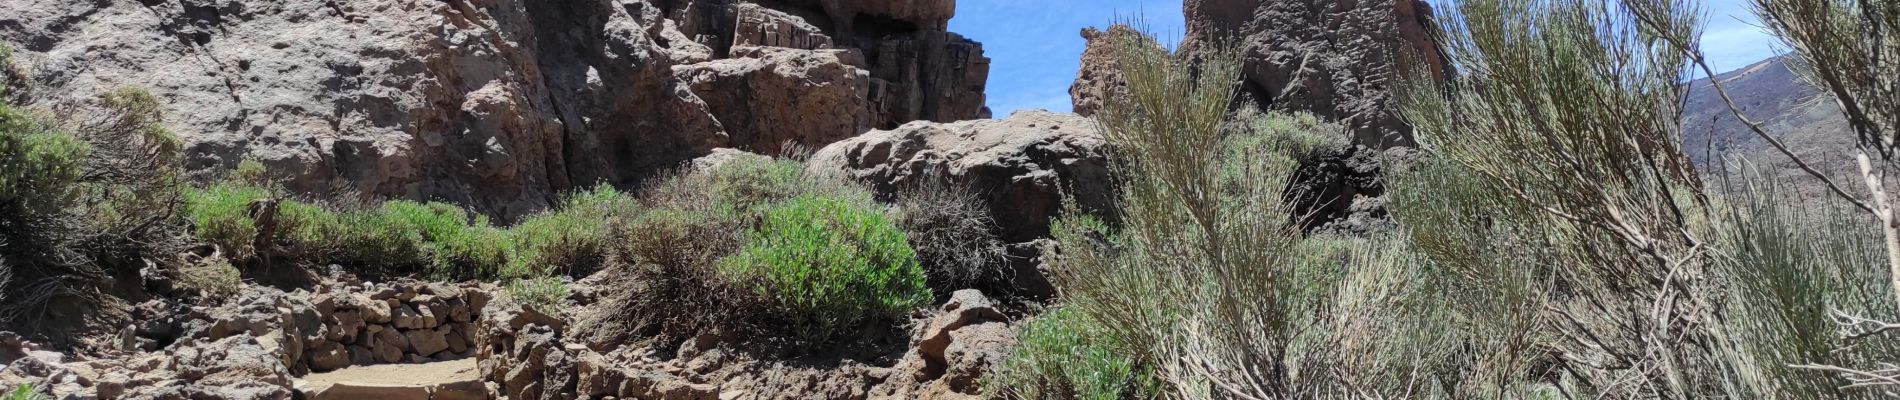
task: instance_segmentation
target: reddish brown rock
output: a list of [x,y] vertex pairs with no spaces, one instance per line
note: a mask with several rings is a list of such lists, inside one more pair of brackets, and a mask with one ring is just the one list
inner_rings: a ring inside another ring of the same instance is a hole
[[1126,81],[1121,77],[1116,50],[1116,45],[1125,38],[1135,39],[1158,46],[1154,41],[1133,28],[1126,25],[1117,24],[1104,31],[1093,28],[1085,28],[1081,34],[1087,43],[1081,60],[1076,79],[1070,89],[1074,112],[1083,116],[1091,116],[1103,106],[1103,102],[1110,98],[1126,95]]
[[781,154],[786,143],[819,147],[869,130],[871,113],[866,98],[870,81],[868,73],[859,67],[864,62],[854,50],[803,50],[773,47],[741,47],[733,49],[736,57],[675,68],[675,74],[690,85],[695,94],[707,101],[711,110],[725,124],[734,148],[764,154]]

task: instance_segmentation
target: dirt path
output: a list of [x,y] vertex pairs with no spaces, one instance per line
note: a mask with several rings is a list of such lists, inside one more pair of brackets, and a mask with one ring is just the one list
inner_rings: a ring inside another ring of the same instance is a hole
[[310,398],[318,399],[460,400],[486,399],[486,394],[480,379],[476,359],[470,358],[462,360],[422,364],[399,364],[353,367],[330,372],[314,374],[303,377],[299,386]]

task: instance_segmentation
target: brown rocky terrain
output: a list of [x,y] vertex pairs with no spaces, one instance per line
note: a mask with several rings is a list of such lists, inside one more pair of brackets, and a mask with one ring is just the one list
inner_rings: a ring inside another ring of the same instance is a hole
[[[1840,180],[1855,174],[1853,133],[1834,100],[1802,81],[1789,67],[1790,58],[1776,57],[1713,77],[1733,97],[1740,112],[1757,123],[1809,163]],[[1808,194],[1821,194],[1824,188],[1735,117],[1728,105],[1711,87],[1707,78],[1692,82],[1683,117],[1684,149],[1709,172],[1719,165],[1710,162],[1724,156],[1739,157],[1774,171],[1782,178],[1789,179]]]
[[188,141],[190,167],[197,170],[226,169],[247,158],[262,161],[305,192],[344,188],[374,196],[446,200],[506,217],[544,208],[561,192],[599,182],[630,184],[723,146],[772,154],[788,141],[812,149],[875,127],[889,128],[913,120],[951,121],[984,117],[984,87],[989,67],[980,45],[943,30],[955,9],[952,0],[883,1],[839,0],[781,2],[728,0],[656,1],[381,0],[340,2],[323,0],[116,0],[72,3],[0,2],[0,42],[14,44],[32,79],[42,83],[32,101],[58,103],[90,98],[122,85],[146,86],[163,99],[169,126]]

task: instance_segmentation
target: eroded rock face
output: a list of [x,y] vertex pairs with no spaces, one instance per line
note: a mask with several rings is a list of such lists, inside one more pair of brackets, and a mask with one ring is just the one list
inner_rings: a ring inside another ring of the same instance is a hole
[[[1293,214],[1312,217],[1306,228],[1365,231],[1387,226],[1383,186],[1378,175],[1396,149],[1416,146],[1412,128],[1399,118],[1395,96],[1405,79],[1420,77],[1444,80],[1450,70],[1430,32],[1434,29],[1431,6],[1421,0],[1372,1],[1363,0],[1187,0],[1183,6],[1189,28],[1182,48],[1189,52],[1204,51],[1219,43],[1232,43],[1242,50],[1241,105],[1251,104],[1270,110],[1310,113],[1344,126],[1351,140],[1346,151],[1308,159],[1294,184],[1302,190]],[[1115,36],[1135,32],[1119,25],[1106,31],[1084,30],[1089,46],[1071,93],[1076,111],[1085,114],[1099,110],[1103,103],[1124,92],[1114,59]]]
[[[44,105],[83,100],[122,86],[145,86],[161,97],[170,127],[187,139],[189,167],[201,171],[230,168],[246,158],[263,162],[300,191],[330,191],[340,187],[377,196],[450,201],[506,217],[543,209],[562,191],[603,182],[628,185],[723,146],[769,154],[787,140],[815,148],[874,127],[891,127],[917,119],[948,121],[981,117],[988,64],[979,45],[942,30],[955,9],[952,0],[869,1],[615,0],[358,0],[104,0],[75,3],[3,2],[0,11],[0,41],[13,46],[37,83],[32,99]],[[780,100],[820,98],[816,105]]]
[[[1368,0],[1189,0],[1183,4],[1189,30],[1183,45],[1189,52],[1224,41],[1238,44],[1244,51],[1242,92],[1263,108],[1307,112],[1346,124],[1355,143],[1377,149],[1414,145],[1411,128],[1398,118],[1393,95],[1405,74],[1415,72],[1443,79],[1448,67],[1429,33],[1433,26],[1431,6],[1421,0],[1374,1]],[[1115,86],[1095,83],[1112,73],[1113,66],[1100,56],[1091,59],[1087,54],[1109,54],[1105,32],[1084,32],[1091,37],[1082,70],[1072,94],[1077,110],[1095,110]],[[1119,32],[1127,28],[1111,28],[1107,33]]]
[[1121,76],[1116,48],[1122,38],[1137,38],[1158,47],[1159,45],[1130,26],[1120,24],[1111,26],[1105,31],[1086,27],[1081,33],[1087,44],[1081,61],[1077,77],[1070,89],[1074,112],[1083,116],[1091,116],[1102,108],[1104,102],[1109,99],[1126,95],[1126,80]]
[[749,47],[742,50],[747,56],[678,67],[675,72],[699,96],[714,105],[712,109],[730,132],[732,146],[766,154],[781,154],[786,143],[831,143],[869,130],[870,110],[866,101],[869,85],[869,74],[859,67],[863,62],[857,53],[843,50],[805,50],[765,47]]
[[817,174],[834,174],[868,183],[880,195],[889,196],[908,186],[938,179],[969,187],[984,197],[1005,241],[1012,243],[1033,241],[1048,234],[1048,222],[1061,210],[1064,194],[1074,196],[1083,209],[1101,215],[1112,210],[1114,192],[1102,139],[1096,132],[1094,122],[1080,116],[1039,111],[1023,111],[1001,120],[980,120],[941,124],[916,121],[893,130],[875,131],[827,146],[813,155],[808,168]]

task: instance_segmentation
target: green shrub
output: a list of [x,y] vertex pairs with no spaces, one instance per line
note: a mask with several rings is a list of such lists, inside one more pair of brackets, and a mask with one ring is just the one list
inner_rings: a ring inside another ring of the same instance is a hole
[[32,386],[25,384],[20,384],[10,391],[6,392],[4,396],[0,398],[0,400],[45,400],[48,398],[34,390]]
[[532,278],[514,280],[505,287],[506,294],[516,301],[524,305],[533,307],[544,312],[552,312],[558,310],[570,293],[566,281],[558,277],[536,277]]
[[254,256],[253,242],[259,233],[251,208],[260,201],[271,197],[270,193],[261,188],[228,184],[216,184],[204,189],[191,191],[185,197],[185,214],[193,229],[194,235],[201,241],[215,245],[228,259],[245,260]]
[[606,260],[613,232],[606,219],[576,210],[533,216],[513,227],[510,232],[513,245],[510,255],[511,259],[506,275],[515,276],[543,276],[553,274],[583,273],[594,270]]
[[889,219],[865,200],[831,197],[801,196],[765,210],[759,227],[748,236],[744,249],[720,261],[721,276],[737,285],[741,292],[755,297],[777,317],[784,319],[802,339],[819,339],[869,319],[899,317],[930,300],[930,293],[915,254]]
[[188,290],[195,291],[205,298],[214,299],[220,299],[229,298],[238,294],[242,284],[240,273],[228,260],[221,257],[214,257],[194,263],[189,263],[179,268],[176,279],[179,287]]
[[[55,302],[81,310],[115,300],[99,288],[110,276],[143,267],[148,260],[167,265],[182,252],[176,213],[180,195],[177,184],[180,142],[161,127],[156,99],[141,89],[121,89],[99,96],[95,101],[62,106],[56,111],[31,111],[0,103],[0,258],[7,258],[14,279],[1,289],[10,300],[0,306],[0,323],[23,333],[45,334],[63,341],[63,330],[82,327],[79,319],[43,320],[47,305]],[[2,59],[0,69],[16,71]]]
[[279,206],[285,220],[293,222],[292,240],[297,244],[299,257],[305,262],[318,265],[331,264],[363,268],[370,272],[395,275],[414,274],[433,265],[421,235],[412,229],[410,224],[387,217],[378,209],[340,213],[318,205],[300,202],[284,202]]
[[1112,339],[1083,314],[1055,308],[1022,325],[1018,334],[1019,344],[1010,355],[983,383],[985,396],[990,398],[1029,399],[1117,400],[1155,397],[1152,378],[1131,359],[1100,341]]

